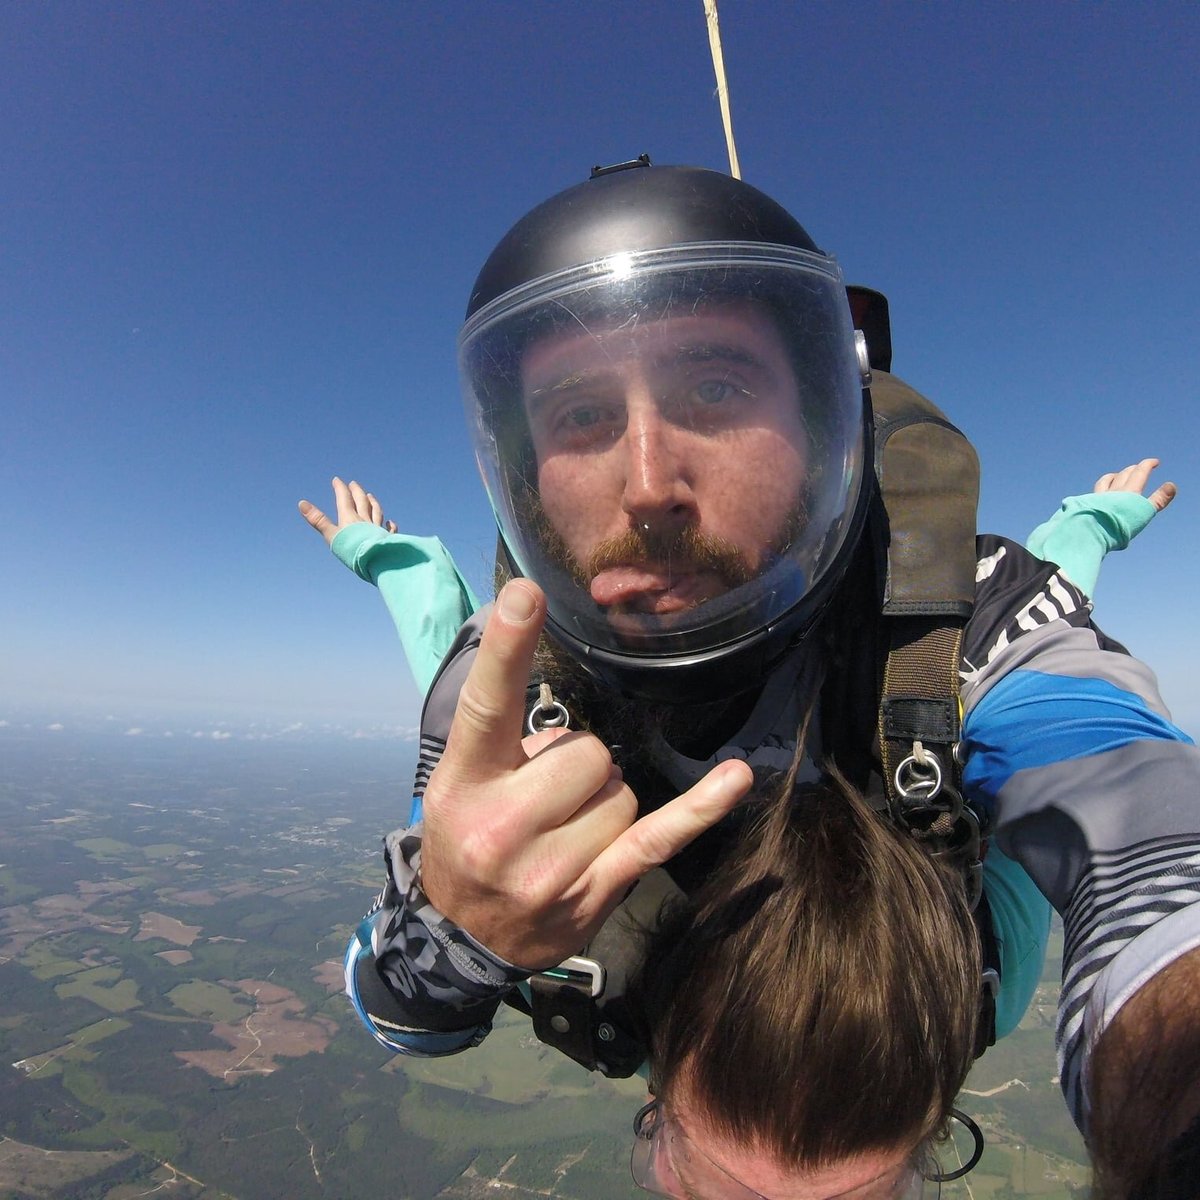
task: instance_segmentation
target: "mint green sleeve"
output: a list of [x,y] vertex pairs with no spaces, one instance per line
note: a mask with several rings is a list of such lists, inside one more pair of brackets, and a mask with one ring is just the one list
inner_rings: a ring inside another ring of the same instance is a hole
[[1125,548],[1148,525],[1157,510],[1147,498],[1137,493],[1115,491],[1103,493],[1092,493],[1065,499],[1059,511],[1032,532],[1026,542],[1026,548],[1037,557],[1056,564],[1087,595],[1093,597],[1102,561],[1107,553]]
[[1022,866],[1002,853],[993,843],[989,845],[983,865],[984,885],[999,953],[1001,986],[996,999],[996,1036],[998,1040],[1016,1029],[1035,994],[1043,969],[1051,921],[1051,906]]
[[330,546],[335,556],[361,578],[377,586],[399,634],[406,657],[422,696],[426,693],[443,658],[460,627],[480,605],[451,556],[438,538],[393,534],[373,524],[359,521],[340,530]]

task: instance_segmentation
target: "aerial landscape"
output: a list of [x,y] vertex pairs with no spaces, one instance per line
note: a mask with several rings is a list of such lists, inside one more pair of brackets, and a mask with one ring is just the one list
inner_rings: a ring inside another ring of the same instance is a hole
[[[0,1040],[0,1196],[126,1200],[153,1193],[193,1200],[389,1196],[426,1200],[525,1194],[577,1200],[637,1194],[628,1175],[629,1121],[646,1094],[641,1080],[612,1081],[588,1073],[531,1038],[526,1017],[503,1009],[492,1037],[474,1052],[437,1061],[391,1059],[358,1029],[341,991],[340,957],[350,930],[380,885],[379,837],[404,811],[402,781],[412,768],[414,745],[404,740],[351,741],[299,732],[255,739],[137,735],[114,722],[56,728],[12,721],[0,726],[0,814],[6,834],[0,877]],[[1043,985],[1020,1030],[981,1059],[960,1102],[988,1134],[986,1157],[966,1181],[942,1185],[945,1197],[1086,1196],[1086,1160],[1054,1079],[1052,1027],[1061,938],[1055,935]]]
[[[428,688],[446,645],[427,635],[433,610],[490,595],[507,523],[523,524],[555,590],[564,579],[524,397],[564,400],[607,371],[597,348],[638,344],[663,319],[764,313],[775,301],[742,270],[743,212],[688,203],[703,239],[645,247],[636,221],[600,257],[537,267],[559,236],[532,239],[498,295],[497,241],[551,197],[699,166],[722,195],[759,189],[789,213],[780,277],[832,302],[819,316],[773,321],[790,349],[781,389],[735,386],[731,371],[680,394],[734,412],[728,447],[701,454],[707,492],[680,451],[705,429],[690,417],[640,441],[627,404],[580,405],[562,429],[597,427],[584,464],[556,465],[582,526],[600,528],[667,463],[674,472],[660,508],[706,534],[745,520],[752,555],[716,589],[654,546],[581,599],[586,623],[618,649],[659,603],[704,625],[697,595],[719,600],[709,650],[671,637],[669,661],[755,703],[763,671],[736,666],[829,610],[846,642],[797,654],[796,701],[819,660],[864,726],[845,732],[857,760],[878,728],[853,671],[882,631],[852,575],[833,587],[864,512],[878,563],[924,550],[942,578],[940,521],[896,519],[867,492],[871,441],[840,283],[877,296],[868,363],[879,351],[970,440],[982,471],[976,527],[1021,541],[1077,508],[1140,459],[1180,495],[1140,533],[1090,590],[1098,624],[1151,668],[1179,728],[1200,733],[1200,649],[1192,610],[1200,559],[1187,551],[1200,468],[1192,320],[1200,237],[1185,198],[1200,189],[1193,114],[1200,110],[1200,4],[724,2],[607,3],[263,0],[251,4],[48,0],[0,5],[0,403],[6,506],[0,681],[0,1200],[627,1200],[633,1117],[647,1084],[593,1075],[532,1037],[529,1018],[503,1005],[481,1047],[439,1060],[391,1056],[362,1030],[343,991],[342,953],[385,880],[381,839],[407,817]],[[1083,1200],[1093,1192],[1087,1154],[1062,1098],[1054,1042],[1064,937],[1056,923],[1037,993],[1018,1029],[978,1060],[957,1103],[987,1138],[981,1162],[966,1178],[926,1188],[924,1200]],[[1061,720],[998,731],[997,750],[1046,751],[1082,818],[1070,837],[1112,818],[1122,835],[1081,841],[1106,865],[1073,894],[1105,956],[1148,915],[1194,899],[1192,866],[1150,885],[1122,857],[1143,821],[1194,826],[1186,788],[1077,756],[1093,739],[1090,680],[1068,671]],[[338,487],[375,488],[366,501],[460,577],[403,603],[362,556],[330,551]],[[633,719],[671,754],[707,740],[665,671],[670,721]],[[1116,1103],[1118,1132],[1166,1174],[1146,1125],[1168,1131],[1166,1091],[1145,1085],[1146,1127]],[[543,328],[588,352],[544,388],[525,378]],[[825,422],[831,398],[795,369],[828,342],[849,421]],[[1066,879],[1076,860],[1051,833],[1031,832],[1022,859]],[[753,360],[721,336],[660,365]],[[1010,616],[1026,634],[1058,622],[1052,589]],[[1112,738],[1142,741],[1164,714],[1122,707]],[[1005,781],[1042,807],[1048,832],[1063,812],[1022,767]],[[922,466],[912,495],[967,532],[966,511],[942,507]],[[498,867],[532,845],[502,812]],[[1100,956],[1081,958],[1079,1023],[1100,979]],[[755,218],[746,264],[775,262],[775,243]],[[780,760],[792,734],[780,715],[755,749]],[[683,415],[666,386],[638,401],[647,416]],[[973,1145],[960,1125],[938,1155],[952,1172]],[[775,566],[802,545],[814,564],[777,586]],[[768,586],[744,611],[724,584],[743,578]],[[725,1076],[770,1099],[765,1069]],[[900,707],[954,718],[954,696]],[[902,1120],[920,1102],[882,1081]],[[621,715],[614,691],[578,715]],[[816,495],[846,494],[842,517]],[[841,1112],[813,1085],[817,1113]],[[888,581],[887,610],[909,604]],[[465,844],[471,813],[446,841]],[[813,710],[838,735],[833,706]]]

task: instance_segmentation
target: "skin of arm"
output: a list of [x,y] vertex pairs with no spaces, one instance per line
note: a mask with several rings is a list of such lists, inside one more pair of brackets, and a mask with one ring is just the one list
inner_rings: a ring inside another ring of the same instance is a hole
[[[1195,1127],[1200,1113],[1200,1018],[1195,1000],[1200,993],[1200,949],[1192,949],[1149,980],[1121,1009],[1098,1041],[1092,1064],[1090,1149],[1094,1158],[1097,1200],[1130,1200],[1134,1197],[1200,1196],[1200,1178],[1196,1171],[1200,1131]],[[1176,1190],[1187,1179],[1193,1191]]]

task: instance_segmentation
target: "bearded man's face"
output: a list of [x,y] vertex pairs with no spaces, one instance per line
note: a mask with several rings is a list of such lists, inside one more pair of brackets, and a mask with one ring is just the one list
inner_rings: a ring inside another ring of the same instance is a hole
[[549,540],[616,627],[640,628],[692,609],[756,577],[792,536],[804,487],[808,447],[795,375],[777,326],[750,300],[659,320],[555,335],[532,345],[521,365],[522,396],[536,460],[538,494]]

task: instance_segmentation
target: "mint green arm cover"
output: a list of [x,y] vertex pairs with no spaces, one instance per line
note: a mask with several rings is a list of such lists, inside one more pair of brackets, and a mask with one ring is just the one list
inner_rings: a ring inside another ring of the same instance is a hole
[[439,538],[392,534],[369,522],[359,522],[341,529],[330,545],[335,556],[361,578],[377,586],[397,630],[407,661],[422,695],[426,693],[450,645],[462,625],[480,604]]
[[1051,921],[1052,908],[1022,866],[1005,855],[992,843],[988,848],[983,865],[984,885],[999,953],[1001,985],[996,1001],[996,1038],[1003,1038],[1015,1030],[1034,996],[1042,973]]
[[1064,500],[1059,511],[1032,532],[1026,542],[1026,548],[1037,557],[1056,564],[1087,595],[1093,597],[1102,561],[1108,552],[1124,549],[1148,524],[1157,511],[1148,499],[1138,493],[1114,491],[1071,497]]

